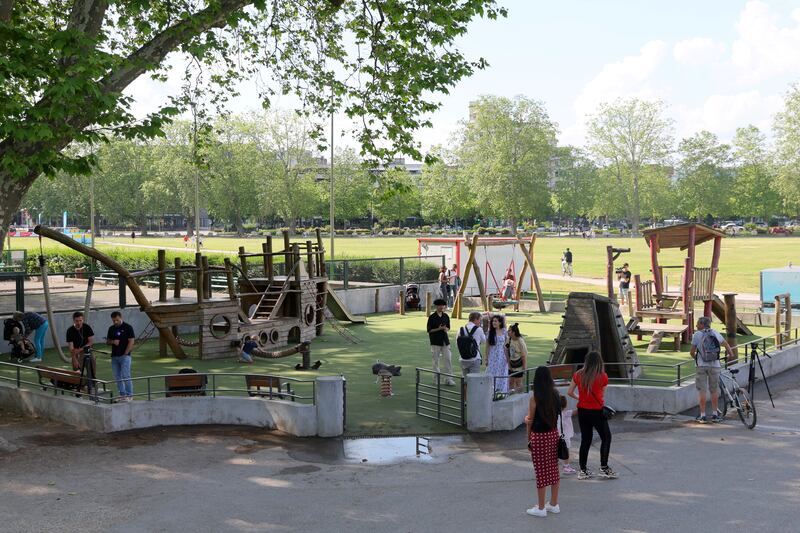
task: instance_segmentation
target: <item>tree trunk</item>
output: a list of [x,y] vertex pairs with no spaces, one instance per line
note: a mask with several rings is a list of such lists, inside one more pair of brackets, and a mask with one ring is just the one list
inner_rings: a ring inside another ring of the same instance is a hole
[[631,230],[633,235],[639,235],[640,209],[639,182],[638,171],[633,171],[633,182],[632,193],[633,197],[632,216],[632,226]]
[[7,174],[6,172],[0,171],[0,252],[4,251],[8,230],[20,208],[23,199],[28,190],[35,180],[38,174],[32,174],[20,179],[16,179]]
[[509,222],[511,226],[511,235],[516,237],[517,233],[517,218],[512,216],[513,217],[509,217]]
[[244,235],[244,231],[243,222],[241,215],[237,212],[234,216],[234,223],[237,235],[237,236],[241,236],[240,237]]
[[291,217],[288,222],[289,226],[289,231],[291,235],[295,235],[296,234],[297,222],[295,218]]

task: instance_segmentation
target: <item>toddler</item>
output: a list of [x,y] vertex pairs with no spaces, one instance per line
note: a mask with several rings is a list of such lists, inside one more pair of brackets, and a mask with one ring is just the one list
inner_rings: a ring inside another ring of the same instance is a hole
[[[566,409],[567,405],[567,400],[565,396],[560,395],[561,410],[561,418],[558,430],[563,433],[567,445],[567,449],[571,449],[571,439],[574,435],[574,430],[572,421],[573,411],[572,409]],[[575,474],[576,470],[571,465],[568,460],[562,461],[564,475],[565,474]],[[572,454],[570,451],[570,457]]]

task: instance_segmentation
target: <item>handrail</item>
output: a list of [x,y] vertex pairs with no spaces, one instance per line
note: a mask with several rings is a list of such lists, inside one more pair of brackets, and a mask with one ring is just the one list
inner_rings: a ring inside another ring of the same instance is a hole
[[[742,344],[731,346],[731,349],[746,349],[753,344],[765,343],[766,339],[771,339],[780,336],[789,336],[791,340],[780,343],[776,343],[773,345],[779,349],[788,344],[797,344],[800,340],[800,327],[796,327],[786,331],[786,330],[769,335],[746,341]],[[794,334],[794,338],[792,341],[791,338],[792,334]]]

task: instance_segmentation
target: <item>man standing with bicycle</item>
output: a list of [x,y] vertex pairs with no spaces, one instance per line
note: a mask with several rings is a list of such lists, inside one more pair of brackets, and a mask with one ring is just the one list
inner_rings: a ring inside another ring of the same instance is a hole
[[[704,424],[708,422],[718,423],[722,421],[718,411],[719,389],[719,378],[721,370],[720,358],[721,346],[725,346],[726,354],[731,351],[731,347],[722,335],[711,328],[711,319],[704,316],[698,319],[691,343],[691,355],[696,363],[696,376],[695,381],[698,392],[700,413],[695,420]],[[711,395],[711,402],[713,413],[709,419],[705,415],[707,394]]]

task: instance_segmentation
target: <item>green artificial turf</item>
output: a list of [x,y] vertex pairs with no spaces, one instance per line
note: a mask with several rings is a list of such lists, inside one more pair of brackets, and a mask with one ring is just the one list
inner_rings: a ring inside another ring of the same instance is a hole
[[[360,339],[360,343],[352,344],[330,329],[312,343],[312,361],[320,360],[324,363],[318,371],[297,371],[293,368],[300,360],[299,355],[273,360],[257,359],[254,365],[242,365],[230,359],[204,361],[194,358],[183,360],[157,357],[158,342],[151,340],[135,351],[132,370],[134,377],[174,373],[185,367],[208,373],[243,372],[266,373],[311,380],[317,376],[343,374],[347,380],[347,433],[351,435],[394,435],[429,434],[461,431],[458,427],[415,415],[415,367],[431,368],[431,360],[428,340],[425,330],[426,317],[420,312],[400,316],[395,314],[370,315],[366,325],[349,325],[348,329]],[[529,366],[541,364],[547,360],[561,322],[561,313],[507,312],[509,322],[519,322],[530,353]],[[402,375],[392,379],[394,397],[381,397],[371,366],[378,360],[403,366]],[[642,363],[674,364],[688,359],[688,352],[661,351],[657,354],[645,354],[648,339],[635,343]],[[643,378],[673,380],[676,372],[670,368],[646,368]],[[244,386],[242,377],[220,376],[215,380],[217,386],[241,390]],[[99,353],[97,366],[99,379],[112,380],[109,357]],[[53,350],[47,350],[45,361],[47,365],[64,367]],[[311,385],[299,383],[294,386],[300,395],[311,395]],[[163,378],[151,380],[151,392],[163,390]],[[453,372],[460,373],[457,351],[453,345]],[[136,382],[135,393],[147,393],[146,382]],[[11,379],[13,372],[7,368],[0,368],[0,372]],[[759,328],[755,333],[759,335],[770,334],[769,328]],[[454,329],[463,324],[453,322]],[[245,394],[241,392],[229,392],[225,394]],[[691,364],[684,369],[693,371]],[[663,348],[672,346],[666,341]],[[456,333],[451,333],[452,344]]]

